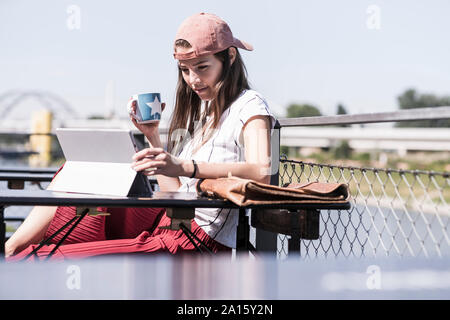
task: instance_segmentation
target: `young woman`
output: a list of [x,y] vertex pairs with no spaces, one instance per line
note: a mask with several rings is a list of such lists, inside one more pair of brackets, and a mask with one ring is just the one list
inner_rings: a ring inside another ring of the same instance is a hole
[[[136,101],[130,100],[129,107],[132,122],[148,139],[150,147],[135,154],[132,165],[134,169],[156,177],[161,191],[195,192],[196,181],[201,178],[216,178],[234,176],[269,183],[270,177],[270,135],[275,123],[275,119],[263,97],[258,93],[250,89],[247,79],[246,70],[238,49],[253,50],[252,46],[235,38],[226,22],[213,14],[201,13],[187,18],[178,29],[174,44],[174,57],[177,61],[179,70],[175,105],[169,128],[167,150],[163,148],[160,138],[158,124],[138,124],[134,117]],[[170,220],[165,214],[165,209],[144,208],[103,208],[110,216],[86,217],[51,258],[87,257],[107,254],[192,251],[196,248],[181,231],[158,228],[169,224]],[[73,217],[75,208],[35,207],[22,225],[6,244],[6,254],[15,260],[26,256],[45,235],[49,235]],[[191,224],[191,229],[213,252],[228,251],[235,246],[238,209],[203,209],[195,209],[195,217]],[[53,249],[54,244],[40,249],[39,256],[44,257]]]

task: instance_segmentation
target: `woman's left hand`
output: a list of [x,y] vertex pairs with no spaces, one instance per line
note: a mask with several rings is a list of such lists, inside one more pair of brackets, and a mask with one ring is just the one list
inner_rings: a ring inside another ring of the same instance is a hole
[[146,148],[136,153],[133,157],[134,162],[132,164],[132,168],[137,171],[143,171],[143,174],[149,176],[157,174],[161,174],[167,176],[173,177],[177,177],[185,174],[184,170],[183,161],[173,156],[161,148]]

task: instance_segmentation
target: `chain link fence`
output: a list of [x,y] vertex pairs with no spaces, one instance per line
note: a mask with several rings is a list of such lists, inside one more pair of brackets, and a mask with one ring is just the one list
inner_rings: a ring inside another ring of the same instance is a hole
[[[384,256],[417,257],[450,256],[450,239],[449,235],[450,213],[449,203],[450,199],[450,172],[432,172],[413,170],[402,170],[371,168],[361,168],[311,163],[287,159],[283,154],[280,159],[280,186],[286,183],[325,182],[345,183],[349,186],[352,208],[346,211],[340,210],[322,210],[320,216],[320,237],[316,240],[300,239],[300,256],[305,259],[312,258],[343,257],[379,257]],[[288,236],[279,235],[277,256],[282,259],[288,256]]]

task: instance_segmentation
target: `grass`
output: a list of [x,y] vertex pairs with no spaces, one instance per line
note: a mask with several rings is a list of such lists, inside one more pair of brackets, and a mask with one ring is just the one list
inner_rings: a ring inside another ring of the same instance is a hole
[[10,225],[6,224],[6,232],[9,233],[9,232],[12,233],[16,231],[17,229],[17,228]]

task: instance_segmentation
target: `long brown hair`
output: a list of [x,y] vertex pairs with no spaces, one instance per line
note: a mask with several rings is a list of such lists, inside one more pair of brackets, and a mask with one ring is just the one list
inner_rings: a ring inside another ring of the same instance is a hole
[[[205,143],[211,138],[215,128],[217,128],[222,114],[237,98],[244,89],[250,89],[247,77],[247,71],[237,48],[236,49],[236,56],[234,61],[231,65],[228,49],[214,54],[223,63],[222,73],[216,86],[216,95],[214,99],[205,103],[205,112],[201,115],[201,105],[202,101],[189,85],[184,81],[181,69],[178,70],[178,81],[176,89],[176,97],[174,111],[171,117],[168,135],[167,149],[169,153],[177,154],[188,141],[188,137],[193,137],[195,131],[200,128],[196,127],[196,124],[201,124],[201,130],[202,138],[201,143],[195,146],[194,153]],[[175,42],[175,47],[191,48],[191,45],[186,40],[180,39]],[[206,117],[212,115],[211,121],[206,124]]]

